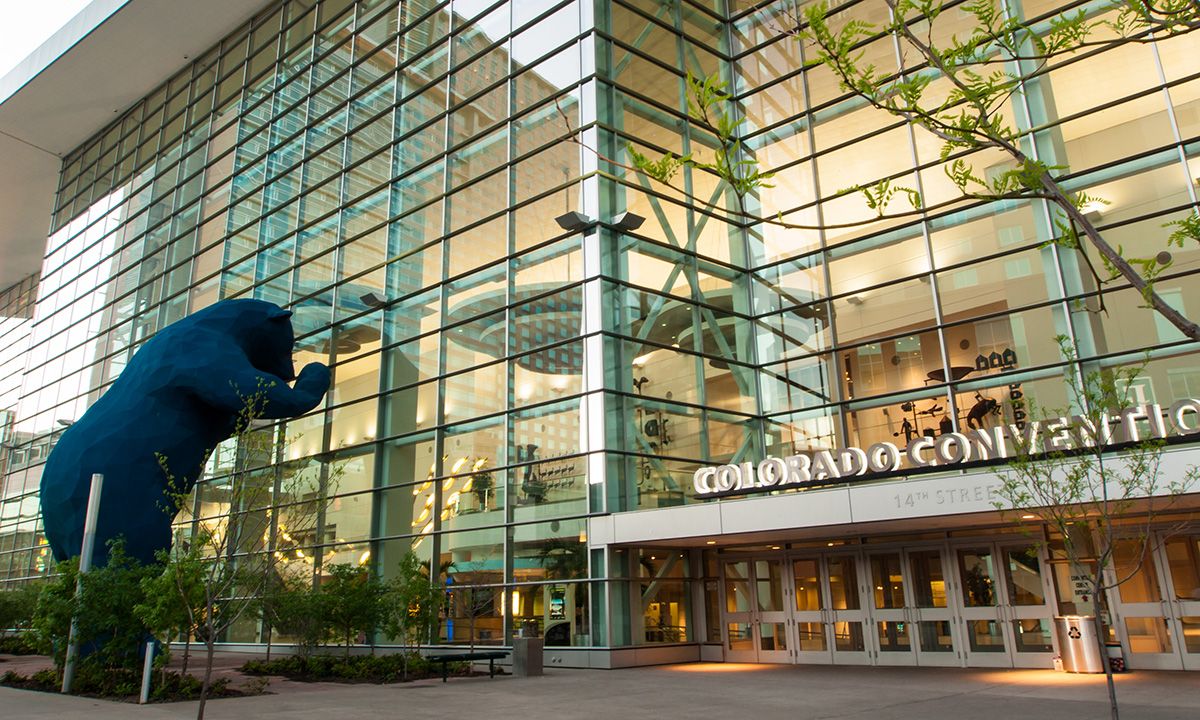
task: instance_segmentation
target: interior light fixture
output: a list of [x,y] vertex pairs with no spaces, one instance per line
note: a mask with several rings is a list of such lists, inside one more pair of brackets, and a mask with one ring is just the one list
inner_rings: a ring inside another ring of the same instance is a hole
[[857,306],[862,304],[864,300],[862,296],[858,295],[851,295],[846,298],[847,302],[852,305]]
[[580,231],[591,225],[593,221],[587,216],[581,213],[575,211],[571,211],[556,217],[555,221],[563,230],[570,231]]
[[1110,203],[1100,198],[1096,198],[1085,203],[1080,207],[1080,211],[1089,222],[1095,223],[1101,219],[1103,211]]

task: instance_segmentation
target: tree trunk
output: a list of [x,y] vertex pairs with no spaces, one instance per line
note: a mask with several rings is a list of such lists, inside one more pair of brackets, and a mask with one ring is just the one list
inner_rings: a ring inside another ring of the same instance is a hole
[[185,639],[185,648],[183,656],[181,675],[186,675],[188,671],[191,639],[190,632],[185,631],[184,635]]
[[1102,621],[1108,603],[1101,585],[1102,581],[1093,577],[1093,585],[1096,613],[1094,621],[1100,658],[1104,669],[1109,700],[1111,720],[1119,720],[1119,709],[1116,694],[1115,683],[1112,669],[1108,654],[1106,641],[1107,633]]
[[470,616],[469,631],[469,652],[474,653],[475,637],[475,625],[476,617],[473,609]]
[[209,637],[206,641],[206,649],[207,653],[204,673],[198,708],[197,720],[203,720],[208,695],[211,688],[211,681],[212,669],[215,651],[215,642]]

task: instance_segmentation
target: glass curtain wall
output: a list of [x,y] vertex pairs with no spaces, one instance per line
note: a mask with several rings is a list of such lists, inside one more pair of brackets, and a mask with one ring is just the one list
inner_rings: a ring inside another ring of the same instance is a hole
[[757,358],[748,247],[742,220],[728,211],[737,205],[727,186],[710,172],[686,168],[670,187],[629,169],[630,149],[654,157],[666,152],[710,156],[718,142],[705,128],[688,122],[686,74],[733,81],[728,29],[718,4],[631,2],[615,0],[597,20],[598,104],[601,108],[602,214],[636,213],[647,221],[634,232],[605,231],[603,264],[607,365],[618,370],[609,378],[606,429],[610,459],[607,480],[609,508],[621,511],[683,504],[692,492],[691,475],[700,464],[735,462],[762,454],[756,366]]
[[[640,229],[609,238],[605,268],[610,348],[617,371],[609,411],[609,493],[614,509],[660,507],[694,500],[688,477],[697,465],[892,441],[1023,420],[1019,408],[1031,399],[1050,409],[1070,404],[1061,377],[1064,359],[1054,338],[1065,335],[1085,372],[1151,359],[1132,393],[1138,401],[1165,403],[1195,392],[1199,367],[1194,346],[1150,311],[1121,280],[1097,285],[1079,252],[1051,245],[1056,211],[1043,201],[983,203],[962,198],[944,172],[939,139],[849,95],[825,67],[804,68],[813,51],[787,32],[809,3],[788,1],[729,6],[727,16],[702,2],[665,4],[616,0],[608,4],[598,43],[603,154],[620,161],[608,165],[603,199],[614,213],[629,209],[649,219]],[[1164,224],[1193,212],[1197,199],[1196,82],[1183,65],[1200,40],[1186,36],[1158,43],[1130,44],[1058,58],[1002,110],[1031,154],[1067,169],[1066,186],[1106,200],[1091,211],[1108,240],[1138,258],[1166,250]],[[706,172],[690,169],[667,187],[628,170],[630,147],[652,157],[667,151],[711,161],[715,140],[686,118],[685,77],[686,73],[728,81],[745,155],[773,173],[772,186],[744,199],[747,217],[730,191]],[[880,220],[860,196],[843,190],[885,179],[921,191],[925,210]],[[1196,249],[1170,248],[1158,292],[1186,313],[1196,305]],[[884,34],[863,41],[863,60],[885,75],[928,71]],[[1003,10],[1047,28],[1054,14],[1070,7],[1102,20],[1107,3],[1040,3],[1009,0]],[[861,20],[882,26],[890,20],[885,3],[835,2],[833,23]],[[953,2],[933,26],[940,40],[967,33],[969,17]],[[1004,171],[1008,159],[986,150],[964,157],[982,174]],[[775,217],[803,227],[794,230],[762,220]],[[1091,91],[1095,76],[1107,78],[1101,93]]]
[[[1053,338],[1066,335],[1085,371],[1139,362],[1147,349],[1153,357],[1132,392],[1138,402],[1169,402],[1194,392],[1199,365],[1193,344],[1155,314],[1120,280],[1098,287],[1079,252],[1050,245],[1055,211],[1044,202],[976,203],[960,197],[939,160],[940,139],[852,98],[825,67],[802,70],[813,51],[781,32],[810,2],[771,2],[734,13],[730,24],[737,71],[737,100],[746,120],[744,141],[764,169],[776,172],[775,186],[761,192],[762,214],[821,229],[787,230],[765,223],[748,227],[767,447],[779,454],[846,445],[860,446],[1020,420],[1011,410],[1031,398],[1047,409],[1071,404],[1061,380],[1063,358]],[[1187,36],[1159,43],[1132,44],[1060,57],[1002,109],[1007,121],[1024,134],[1023,148],[1046,162],[1067,167],[1066,187],[1105,199],[1091,211],[1107,240],[1135,258],[1166,251],[1164,224],[1192,213],[1197,201],[1197,82],[1184,61],[1200,49],[1200,40]],[[885,179],[920,190],[926,210],[911,217],[879,220],[859,195],[841,190]],[[1186,314],[1200,309],[1195,272],[1200,255],[1191,247],[1170,249],[1158,292]],[[860,49],[882,76],[929,71],[885,35],[864,40]],[[1101,20],[1108,2],[1061,3],[1006,0],[1002,10],[1046,28],[1055,14],[1069,8]],[[886,4],[867,1],[835,3],[831,23],[859,19],[881,26],[890,20]],[[933,27],[935,40],[967,35],[970,17],[950,2]],[[983,175],[1003,171],[1009,159],[992,150],[964,157]]]
[[0,292],[0,581],[15,582],[41,575],[46,569],[49,552],[39,534],[37,484],[27,482],[31,474],[29,468],[44,458],[50,442],[49,438],[34,439],[17,431],[16,424],[25,354],[28,348],[38,283],[35,275],[24,279]]
[[[78,417],[123,367],[138,344],[169,322],[224,298],[254,297],[289,306],[298,335],[296,365],[318,360],[332,365],[335,383],[322,409],[269,430],[291,439],[282,457],[264,458],[249,476],[229,476],[239,450],[227,442],[213,455],[185,522],[220,528],[233,496],[230,481],[250,483],[264,531],[244,553],[275,552],[317,580],[332,562],[367,565],[386,580],[409,549],[444,572],[451,609],[441,631],[444,642],[501,643],[517,628],[540,630],[560,646],[594,642],[585,532],[589,503],[580,417],[583,363],[581,234],[564,231],[553,218],[581,207],[582,154],[571,133],[586,123],[581,81],[592,72],[591,5],[573,0],[529,2],[292,0],[273,4],[175,76],[66,159],[31,331],[29,358],[16,403],[5,385],[5,485],[0,556],[29,575],[31,546],[44,559],[44,538],[12,540],[34,532],[39,447],[51,443],[57,426]],[[314,530],[291,532],[288,514],[317,495],[330,498]],[[229,641],[261,640],[261,629],[250,623],[232,630]],[[8,462],[10,435],[22,445],[17,466]],[[306,483],[289,496],[293,475]]]
[[[1048,407],[1066,404],[1055,334],[1068,336],[1086,371],[1153,357],[1134,392],[1147,403],[1200,394],[1200,368],[1194,349],[1118,281],[1097,287],[1077,253],[1049,245],[1054,211],[1040,201],[983,204],[958,198],[943,171],[936,139],[850,97],[784,28],[808,2],[491,0],[292,0],[276,2],[182,70],[65,159],[36,305],[12,331],[26,343],[19,390],[0,357],[0,412],[6,412],[0,572],[21,578],[46,568],[35,512],[40,463],[54,438],[119,374],[138,345],[164,325],[223,298],[258,297],[293,308],[299,365],[316,360],[332,365],[335,385],[320,409],[271,430],[294,440],[253,474],[266,533],[248,552],[281,552],[317,580],[329,563],[363,563],[386,579],[409,549],[445,572],[452,603],[442,639],[496,643],[534,626],[557,644],[604,646],[694,640],[708,632],[692,603],[709,571],[650,552],[587,552],[587,515],[695,503],[690,474],[698,467],[1015,421],[1007,401],[1031,397]],[[1093,211],[1108,239],[1136,256],[1159,253],[1166,223],[1195,209],[1200,168],[1200,81],[1193,68],[1200,40],[1191,36],[1059,58],[1005,108],[1030,153],[1070,169],[1066,184],[1108,201]],[[718,141],[687,115],[688,74],[727,81],[744,156],[775,174],[773,186],[741,199],[707,170],[684,170],[669,187],[628,169],[630,147],[652,157],[667,151],[710,160]],[[1187,314],[1200,314],[1199,250],[1175,247],[1157,289]],[[921,190],[927,210],[882,221],[848,188],[884,178]],[[188,522],[220,523],[229,506],[230,446],[215,455]],[[887,36],[860,48],[882,74],[921,71]],[[1006,0],[1005,11],[1042,23],[1068,5],[1099,17],[1106,4]],[[313,532],[290,533],[287,512],[316,494],[332,498]],[[837,3],[835,18],[887,22],[883,2]],[[941,38],[965,31],[965,15],[951,4],[935,28]],[[981,152],[967,158],[982,172],[1003,171],[1006,158]],[[565,231],[554,219],[571,210],[592,216],[584,229]],[[619,230],[612,222],[623,211],[647,218],[637,229]],[[261,640],[261,629],[247,623],[228,639]],[[311,484],[295,498],[282,491],[296,474]],[[761,219],[776,216],[811,229],[783,229]]]

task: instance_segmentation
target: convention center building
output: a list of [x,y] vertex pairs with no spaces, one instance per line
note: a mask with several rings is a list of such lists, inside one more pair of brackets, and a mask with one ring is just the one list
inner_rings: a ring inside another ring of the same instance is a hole
[[[276,428],[291,440],[276,462],[244,479],[270,489],[262,539],[238,551],[272,553],[317,580],[331,563],[361,563],[386,580],[410,550],[461,587],[487,588],[485,608],[450,602],[439,642],[505,646],[522,633],[545,637],[547,665],[612,667],[686,661],[1049,668],[1059,651],[1052,618],[1094,611],[1051,526],[996,508],[1004,452],[980,444],[1038,420],[1035,409],[1073,406],[1068,376],[1145,364],[1131,390],[1136,405],[1163,421],[1167,480],[1199,464],[1200,349],[1122,281],[1098,283],[1077,251],[1054,244],[1055,213],[1045,200],[966,200],[946,175],[939,139],[848,94],[793,33],[799,0],[96,0],[0,83],[0,583],[24,583],[54,571],[39,519],[39,471],[56,439],[117,378],[138,346],[168,324],[225,298],[264,298],[294,310],[297,367],[321,360],[335,379],[321,409]],[[1200,33],[1164,40],[1099,46],[1058,58],[1009,99],[1003,111],[1071,191],[1099,198],[1086,213],[1125,255],[1169,262],[1154,287],[1173,308],[1200,321],[1200,246],[1167,247],[1165,226],[1200,208]],[[1133,577],[1109,594],[1108,628],[1130,667],[1200,670],[1200,491],[1165,502],[1146,554],[1118,542],[1112,572]],[[774,177],[743,199],[708,169],[685,166],[668,186],[632,169],[632,154],[713,156],[715,137],[689,116],[687,75],[725,80],[742,152]],[[185,523],[219,529],[230,509],[232,447],[214,454]],[[882,219],[850,188],[885,180],[921,191],[924,209]],[[1046,26],[1064,8],[1101,17],[1109,1],[1004,0],[1005,11]],[[913,62],[887,35],[863,42],[864,57],[885,77]],[[288,509],[321,492],[334,495],[312,531],[288,532]],[[289,642],[249,616],[222,639],[233,647]],[[833,18],[888,22],[883,0],[837,1]],[[969,31],[970,18],[950,1],[938,21],[945,36]],[[968,158],[990,178],[1012,166],[1001,152]],[[303,472],[315,480],[298,498],[285,480]]]

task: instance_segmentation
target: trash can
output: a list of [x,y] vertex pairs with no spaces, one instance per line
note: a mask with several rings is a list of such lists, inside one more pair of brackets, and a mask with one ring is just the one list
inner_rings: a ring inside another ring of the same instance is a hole
[[543,672],[543,665],[544,647],[542,638],[526,637],[518,637],[513,640],[512,672],[514,676],[521,677],[541,676]]
[[1097,640],[1095,618],[1091,616],[1060,616],[1055,618],[1056,634],[1059,642],[1063,671],[1075,673],[1099,673],[1104,671]]

